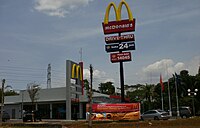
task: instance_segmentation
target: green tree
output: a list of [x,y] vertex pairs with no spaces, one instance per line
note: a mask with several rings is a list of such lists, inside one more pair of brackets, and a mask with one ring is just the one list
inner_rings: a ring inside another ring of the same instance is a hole
[[18,95],[20,94],[13,90],[9,90],[4,92],[4,96],[11,96]]
[[[198,89],[197,95],[195,97],[195,103],[196,113],[199,114],[200,114],[200,106],[199,108],[200,104],[200,73],[199,73],[198,73],[195,78],[196,78],[195,81],[195,85],[194,85],[196,89]],[[200,72],[200,68],[199,71]]]
[[143,90],[145,95],[145,99],[150,103],[153,99],[154,87],[156,85],[151,84],[147,84],[144,86],[142,86],[142,90]]
[[127,95],[128,98],[130,98],[130,102],[139,102],[143,99],[144,99],[145,96],[143,92],[145,92],[141,89],[143,88],[141,87],[146,85],[136,84],[138,85],[133,85],[126,87]]
[[155,85],[151,84],[147,84],[144,86],[142,86],[143,94],[144,92],[145,98],[143,99],[146,99],[145,105],[146,104],[145,106],[148,106],[148,109],[152,109],[153,107],[154,95],[154,91]]
[[138,84],[136,85],[132,85],[127,88],[129,88],[128,90],[130,91],[127,91],[127,97],[129,97],[131,102],[141,102],[141,106],[142,112],[146,111],[153,108],[154,106],[153,107],[154,99],[154,91],[155,85],[151,84],[141,85],[143,84]]
[[87,90],[85,91],[89,91],[89,83],[87,79],[84,79],[84,88]]
[[[12,89],[12,86],[6,86],[4,89],[4,98],[6,96],[10,96],[19,95],[19,93],[18,93]],[[2,89],[0,89],[0,104],[2,101]],[[8,88],[9,88],[9,89],[8,90]]]
[[98,88],[101,93],[111,95],[115,94],[115,88],[113,84],[113,82],[107,82],[105,83],[100,83]]

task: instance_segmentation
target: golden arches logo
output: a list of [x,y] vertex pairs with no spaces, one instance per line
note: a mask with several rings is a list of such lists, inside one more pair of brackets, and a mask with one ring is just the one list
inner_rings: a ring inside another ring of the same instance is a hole
[[[128,32],[135,31],[135,20],[132,15],[131,11],[127,3],[123,0],[122,0],[119,5],[117,9],[117,5],[116,7],[115,3],[111,2],[108,6],[106,10],[105,16],[104,18],[104,22],[102,23],[103,27],[104,34],[120,33],[124,32]],[[121,20],[121,15],[122,7],[124,4],[127,10],[129,19]],[[115,8],[114,9],[114,11],[116,15],[115,14],[116,18],[116,21],[110,21],[109,23],[109,15],[111,7]]]
[[116,15],[116,21],[121,21],[121,15],[122,5],[125,5],[128,13],[129,21],[133,21],[133,17],[130,9],[127,3],[123,0],[122,0],[119,5],[117,9],[117,7],[114,2],[111,2],[108,6],[106,10],[105,16],[104,19],[104,24],[108,24],[109,20],[109,14],[111,7],[113,7]]
[[74,79],[78,79],[79,78],[82,82],[83,78],[82,69],[80,65],[74,64],[72,66],[72,71],[71,78]]

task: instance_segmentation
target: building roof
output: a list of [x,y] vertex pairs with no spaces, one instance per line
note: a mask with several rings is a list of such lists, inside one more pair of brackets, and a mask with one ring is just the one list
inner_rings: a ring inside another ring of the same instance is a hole
[[[54,102],[65,101],[66,99],[66,88],[64,87],[60,87],[58,88],[41,89],[40,89],[37,94],[36,97],[36,102]],[[20,103],[19,104],[23,102],[25,103],[26,102],[31,102],[31,100],[29,94],[27,90],[21,90],[19,94],[20,95],[12,96],[5,96],[5,104],[16,104]],[[86,93],[83,95],[79,95],[79,101],[82,102],[87,102],[88,100]],[[105,97],[109,98],[109,95],[99,93],[95,92],[93,92],[93,97]]]

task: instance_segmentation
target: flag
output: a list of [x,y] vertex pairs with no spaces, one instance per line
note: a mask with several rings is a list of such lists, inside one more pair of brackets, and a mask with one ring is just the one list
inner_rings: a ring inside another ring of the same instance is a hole
[[175,71],[175,76],[174,74],[176,84],[179,85],[181,84],[181,80],[179,74],[178,76],[176,72]]
[[160,73],[160,83],[162,92],[164,92],[164,85],[162,81],[162,75]]

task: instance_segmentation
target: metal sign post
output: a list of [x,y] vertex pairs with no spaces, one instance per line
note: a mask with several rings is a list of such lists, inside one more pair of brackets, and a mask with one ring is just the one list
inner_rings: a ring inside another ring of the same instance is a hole
[[[123,65],[123,61],[120,61],[120,78],[121,92],[121,103],[124,103],[125,102],[124,91],[124,72]],[[123,42],[119,41],[119,45],[120,44]],[[121,33],[119,33],[119,38],[121,35]],[[120,53],[122,53],[121,49],[119,52]]]

